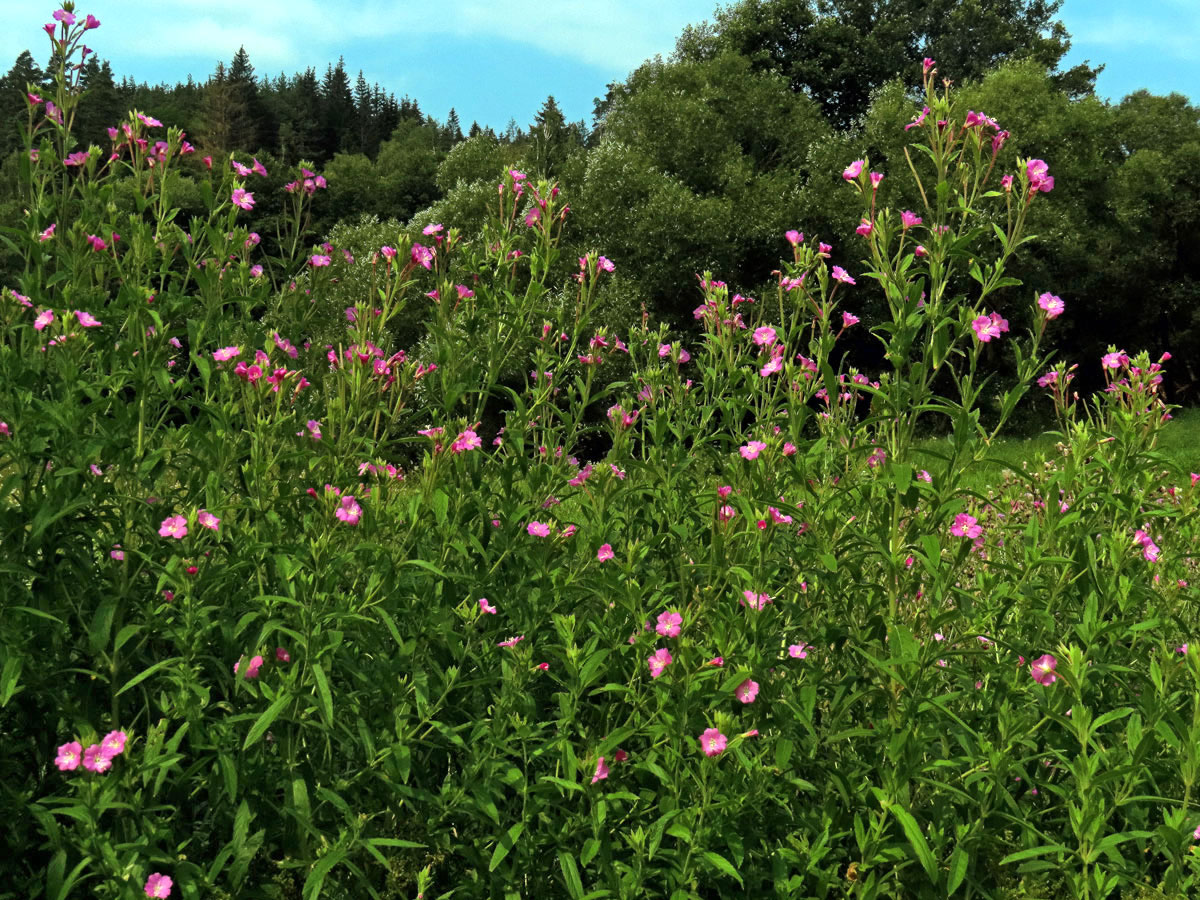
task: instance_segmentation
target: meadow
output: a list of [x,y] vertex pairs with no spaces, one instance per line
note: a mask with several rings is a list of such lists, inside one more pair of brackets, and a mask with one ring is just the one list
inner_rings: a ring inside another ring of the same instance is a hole
[[[259,159],[208,155],[177,128],[136,110],[111,127],[109,147],[75,145],[78,53],[99,22],[66,6],[46,28],[60,55],[53,93],[29,90],[20,173],[25,222],[0,237],[23,256],[23,275],[0,298],[0,808],[8,825],[0,858],[0,898],[736,898],[1187,898],[1200,890],[1200,652],[1196,584],[1200,417],[1163,401],[1170,354],[1113,345],[1101,359],[1053,359],[1045,337],[1077,311],[1049,285],[1020,285],[1005,268],[1029,243],[1027,211],[1056,201],[1050,166],[1006,152],[1007,131],[958,102],[930,59],[921,63],[925,102],[913,111],[907,171],[877,172],[862,158],[829,175],[830,189],[856,194],[863,214],[855,234],[781,234],[774,290],[750,298],[712,272],[698,273],[693,332],[634,317],[619,328],[597,324],[598,292],[623,264],[595,251],[563,260],[570,198],[536,172],[498,171],[491,218],[478,234],[431,222],[358,256],[306,230],[312,202],[328,182],[307,164],[290,174],[276,257],[244,223],[268,174]],[[169,190],[175,170],[197,177],[208,213],[182,221]],[[842,351],[846,335],[867,332],[881,346],[883,369],[860,373]],[[914,179],[925,205],[896,211],[875,202],[883,178]],[[1010,421],[1034,402],[1047,422],[1040,438],[1017,436]],[[1077,397],[1071,381],[1087,366],[1108,389]],[[365,284],[354,305],[330,310],[340,284]],[[887,315],[859,315],[869,293]],[[335,339],[313,339],[333,315]]]

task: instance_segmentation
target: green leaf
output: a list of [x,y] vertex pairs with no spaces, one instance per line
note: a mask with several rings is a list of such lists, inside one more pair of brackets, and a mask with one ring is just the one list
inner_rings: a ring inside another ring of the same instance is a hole
[[524,829],[524,823],[516,823],[508,829],[505,835],[501,837],[492,855],[489,865],[489,872],[494,872],[503,861],[519,839]]
[[702,855],[703,858],[719,871],[737,880],[739,884],[743,884],[741,877],[731,862],[722,856],[712,851],[705,851]]
[[947,897],[951,896],[961,884],[967,872],[968,866],[968,857],[961,842],[956,845],[949,861],[949,870],[946,889]]
[[938,868],[932,852],[924,835],[915,818],[899,804],[889,807],[892,813],[900,823],[908,840],[926,873],[935,885],[938,881]]
[[129,690],[136,686],[159,670],[182,659],[182,657],[173,657],[160,660],[133,677],[128,681],[116,692],[115,696],[119,696]]
[[304,883],[302,895],[304,900],[317,900],[321,895],[321,890],[325,878],[331,870],[343,860],[346,854],[346,850],[339,848],[333,848],[324,856],[319,859],[313,867]]
[[247,749],[261,738],[292,698],[285,690],[276,699],[266,711],[260,715],[248,733],[243,745],[243,750]]
[[567,851],[559,850],[558,857],[567,888],[572,900],[581,900],[584,894],[581,878],[574,858]]
[[322,716],[328,726],[332,727],[333,721],[333,708],[330,688],[325,673],[319,662],[314,662],[311,667],[316,681]]
[[1022,861],[1051,853],[1062,852],[1066,851],[1065,845],[1059,844],[1048,844],[1016,852],[1003,857],[1000,861],[1000,865],[1005,865]]

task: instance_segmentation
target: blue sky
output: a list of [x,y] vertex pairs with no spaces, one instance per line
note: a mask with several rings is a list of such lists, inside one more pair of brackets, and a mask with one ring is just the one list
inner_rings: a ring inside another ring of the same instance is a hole
[[[710,17],[716,0],[439,0],[333,0],[80,0],[78,12],[95,14],[103,24],[90,38],[100,56],[111,60],[116,73],[151,82],[183,80],[190,73],[202,82],[220,58],[227,61],[243,43],[259,75],[292,72],[310,65],[323,74],[326,64],[344,55],[352,81],[361,67],[367,79],[397,94],[415,96],[425,111],[443,119],[454,105],[465,128],[474,119],[502,130],[511,117],[526,126],[547,94],[553,93],[570,119],[591,118],[593,99],[649,56],[669,53],[683,26]],[[1065,0],[1061,15],[1074,39],[1068,61],[1107,62],[1099,83],[1100,93],[1116,100],[1142,86],[1160,93],[1178,91],[1200,101],[1200,0]],[[47,55],[47,41],[40,28],[55,7],[32,0],[0,0],[5,27],[0,35],[0,64],[5,70],[19,52],[29,46],[42,61]]]

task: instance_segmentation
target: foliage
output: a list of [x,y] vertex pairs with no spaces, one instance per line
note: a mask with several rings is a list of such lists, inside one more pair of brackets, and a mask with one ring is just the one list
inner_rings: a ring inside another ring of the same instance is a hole
[[[926,118],[908,134],[912,167],[853,161],[836,180],[860,219],[853,252],[791,231],[768,291],[752,301],[705,272],[690,341],[645,317],[597,328],[604,285],[632,265],[592,252],[564,260],[567,194],[514,168],[492,190],[496,210],[477,233],[433,223],[377,248],[378,222],[340,233],[363,249],[314,243],[304,226],[326,177],[304,166],[277,192],[281,233],[270,256],[246,223],[271,179],[235,158],[198,169],[202,211],[183,222],[169,178],[192,156],[180,130],[133,111],[107,154],[72,149],[79,88],[67,66],[92,22],[68,9],[56,31],[62,58],[52,95],[29,99],[17,190],[29,216],[3,235],[17,247],[21,275],[0,294],[0,806],[6,822],[0,897],[301,897],[939,898],[1193,896],[1200,885],[1200,650],[1194,588],[1200,483],[1162,453],[1164,362],[1110,348],[1098,364],[1108,391],[1080,399],[1072,389],[1076,366],[1050,360],[1045,341],[1076,306],[1019,286],[1010,268],[1034,244],[1030,227],[1070,189],[925,74]],[[1036,378],[1058,420],[1055,456],[984,487],[974,477]],[[662,174],[614,138],[600,144],[595,185],[626,171],[662,213],[722,203]],[[309,340],[365,256],[371,267],[334,347]],[[884,360],[870,375],[847,366],[840,347],[865,332]],[[911,175],[920,205],[894,208],[882,196]],[[419,342],[399,344],[413,309],[426,311]],[[995,308],[1029,297],[1025,328]],[[918,435],[931,419],[950,435],[932,449]],[[112,201],[119,185],[133,182],[132,209]],[[1003,359],[1010,379],[1000,392],[992,376]]]

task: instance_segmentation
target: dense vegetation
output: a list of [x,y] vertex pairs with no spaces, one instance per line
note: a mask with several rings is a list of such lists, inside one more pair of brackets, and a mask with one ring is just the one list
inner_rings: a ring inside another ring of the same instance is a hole
[[[352,164],[214,151],[144,109],[113,118],[101,146],[84,146],[72,130],[89,101],[76,60],[98,22],[66,4],[49,28],[57,57],[48,83],[24,85],[0,317],[0,742],[0,898],[671,898],[1187,898],[1200,890],[1200,650],[1196,591],[1200,478],[1162,450],[1172,352],[1137,350],[1132,322],[1087,356],[1104,318],[1061,290],[1055,269],[1092,198],[1074,181],[1105,158],[1102,135],[1058,132],[1063,121],[1120,121],[1120,110],[1071,95],[1036,53],[952,91],[931,57],[906,63],[921,90],[877,84],[863,120],[845,132],[830,122],[847,98],[804,94],[752,52],[719,46],[738,14],[684,37],[678,61],[649,64],[612,92],[597,143],[556,158],[551,143],[465,139],[434,167],[443,197],[410,222],[341,222],[324,234],[318,206],[355,186]],[[1053,431],[1040,458],[996,473],[993,448],[1034,397]],[[697,275],[670,267],[705,263],[705,245],[728,255]],[[1168,121],[1187,106],[1141,97]],[[1138,156],[1125,147],[1109,160],[1123,172]],[[1079,151],[1049,162],[1040,145]]]
[[[1046,158],[1062,176],[1057,204],[1034,210],[1033,229],[1049,238],[1016,263],[1016,276],[1046,284],[1090,313],[1071,322],[1052,339],[1063,352],[1094,357],[1119,332],[1132,343],[1171,351],[1177,372],[1169,396],[1189,404],[1200,377],[1200,258],[1200,115],[1184,96],[1137,93],[1111,104],[1093,96],[1094,67],[1059,68],[1070,39],[1056,16],[1059,3],[1031,0],[956,3],[929,0],[754,0],[737,4],[682,34],[671,60],[651,60],[598,98],[593,126],[567,122],[551,96],[526,128],[512,121],[502,133],[472,125],[464,137],[453,109],[443,122],[351,74],[341,60],[318,72],[260,78],[243,51],[202,83],[151,86],[117,78],[94,53],[79,74],[88,97],[76,122],[81,145],[109,146],[106,130],[130,107],[181,127],[204,153],[246,152],[275,173],[306,159],[323,167],[331,187],[313,203],[312,230],[349,241],[362,213],[385,224],[355,232],[365,246],[385,243],[407,222],[453,221],[466,231],[481,227],[499,170],[506,166],[551,176],[573,197],[565,258],[597,245],[625,263],[603,296],[604,316],[615,323],[644,306],[681,328],[689,322],[694,274],[710,269],[745,294],[761,290],[782,247],[779,235],[799,221],[824,234],[844,233],[858,222],[855,205],[831,188],[830,173],[846,158],[868,155],[894,172],[906,167],[901,127],[910,121],[918,85],[910,61],[931,55],[956,81],[967,107],[985,111],[1013,134],[1016,152]],[[16,127],[24,120],[24,86],[46,80],[31,55],[23,55],[0,84],[0,149],[8,160],[0,186],[0,222],[20,214],[15,188]],[[201,212],[198,161],[180,166],[174,201],[186,215]],[[271,250],[279,206],[273,191],[251,219]],[[897,178],[880,187],[886,202],[909,207],[917,201]],[[871,342],[851,340],[860,365],[878,365]],[[0,272],[15,274],[15,257],[0,257]],[[1103,387],[1101,380],[1083,373],[1084,389]],[[1044,412],[1032,415],[1030,427],[1044,423]]]

